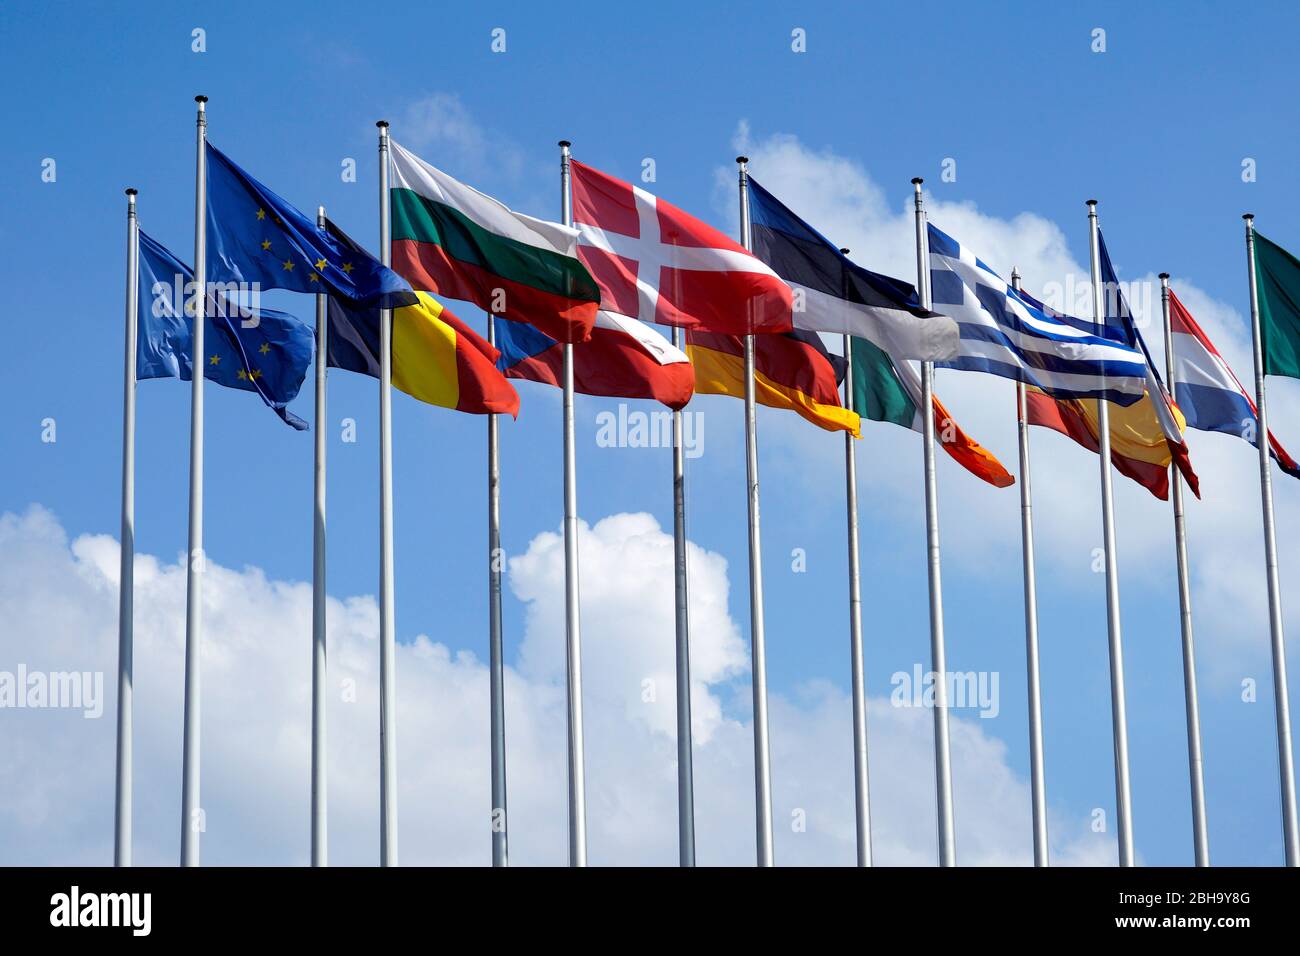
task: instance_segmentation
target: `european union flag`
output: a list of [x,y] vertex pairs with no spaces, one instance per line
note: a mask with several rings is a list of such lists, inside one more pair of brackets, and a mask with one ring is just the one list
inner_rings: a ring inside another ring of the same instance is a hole
[[[228,387],[256,392],[286,423],[302,431],[309,426],[285,407],[298,393],[312,359],[314,340],[312,329],[289,314],[267,309],[250,309],[210,290],[204,338],[206,379]],[[139,234],[139,268],[140,290],[138,310],[137,379],[171,377],[192,380],[192,357],[193,271],[141,230]]]
[[208,178],[207,217],[208,281],[240,284],[243,288],[280,289],[317,294],[325,291],[356,303],[377,300],[386,307],[391,304],[384,297],[412,291],[410,285],[397,274],[363,251],[348,247],[317,226],[316,222],[253,178],[210,143],[206,147]]

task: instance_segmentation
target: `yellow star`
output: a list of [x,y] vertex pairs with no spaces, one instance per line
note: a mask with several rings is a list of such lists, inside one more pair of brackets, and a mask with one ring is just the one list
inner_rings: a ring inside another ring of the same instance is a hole
[[324,258],[320,258],[315,264],[315,268],[319,271],[323,271],[327,264],[327,262]]
[[250,378],[255,380],[263,376],[261,370],[253,370],[250,375]]
[[215,366],[219,365],[221,357],[219,354],[213,354],[209,360],[209,364]]
[[345,274],[350,274],[354,267],[352,263],[349,262],[344,264],[342,268]]
[[294,268],[294,263],[290,260],[286,260],[282,264],[282,269],[286,271],[292,272]]
[[247,372],[243,369],[239,369],[237,373],[237,378],[240,380],[247,380],[248,376]]
[[262,241],[261,248],[265,251],[270,250],[271,243],[269,239]]
[[309,276],[309,281],[314,283],[319,281],[319,276],[315,273],[311,273]]
[[263,208],[259,208],[256,214],[256,218],[260,221],[266,219],[266,213]]
[[269,353],[270,349],[269,343],[263,343],[259,348],[259,353],[264,354]]

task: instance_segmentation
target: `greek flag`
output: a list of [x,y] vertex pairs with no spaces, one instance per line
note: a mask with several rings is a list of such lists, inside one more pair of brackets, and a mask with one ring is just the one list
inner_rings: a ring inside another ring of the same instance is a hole
[[1142,399],[1146,387],[1147,363],[1142,351],[1121,341],[1092,333],[1094,323],[1059,314],[1018,293],[969,250],[930,223],[928,229],[931,275],[932,309],[956,320],[960,335],[957,359],[935,364],[947,368],[986,372],[1026,383],[1058,399],[1101,398],[1125,407]]

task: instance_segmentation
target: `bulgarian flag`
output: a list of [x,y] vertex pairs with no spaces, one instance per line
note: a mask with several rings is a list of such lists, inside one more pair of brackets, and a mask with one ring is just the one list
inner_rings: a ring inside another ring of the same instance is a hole
[[[865,419],[894,423],[918,432],[923,432],[924,420],[921,416],[922,384],[910,362],[896,362],[880,348],[867,340],[853,337],[851,341],[854,410]],[[974,475],[997,487],[1009,487],[1015,480],[994,456],[958,427],[937,397],[931,396],[935,433],[942,448],[957,462]]]
[[431,166],[395,142],[390,142],[392,175],[391,200],[391,267],[418,289],[468,301],[500,317],[530,323],[560,342],[584,342],[589,336],[600,300],[600,290],[576,253],[577,230],[523,215]]

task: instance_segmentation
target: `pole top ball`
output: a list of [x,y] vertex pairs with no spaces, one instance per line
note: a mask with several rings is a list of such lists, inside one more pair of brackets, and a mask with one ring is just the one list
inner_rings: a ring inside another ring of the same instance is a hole
[[1157,276],[1162,280],[1166,280],[1166,281],[1170,278],[1170,274],[1166,272],[1162,272]]
[[380,120],[376,122],[376,127],[383,129],[388,129],[389,125],[388,121],[384,120]]
[[1088,199],[1085,204],[1091,207],[1095,207],[1098,203],[1098,201],[1094,199]]
[[749,161],[749,157],[742,155],[736,157],[736,162],[739,164],[747,164]]
[[138,191],[134,188],[125,188],[125,194],[130,197],[138,196]]
[[924,182],[923,178],[919,177],[915,177],[910,181],[914,185],[920,185]]
[[572,146],[571,142],[567,140],[561,140],[556,144],[562,148],[567,148]]
[[195,102],[201,104],[205,104],[208,100],[208,96],[200,94],[195,96]]
[[1245,220],[1249,221],[1254,219],[1254,213],[1246,213],[1241,217]]

